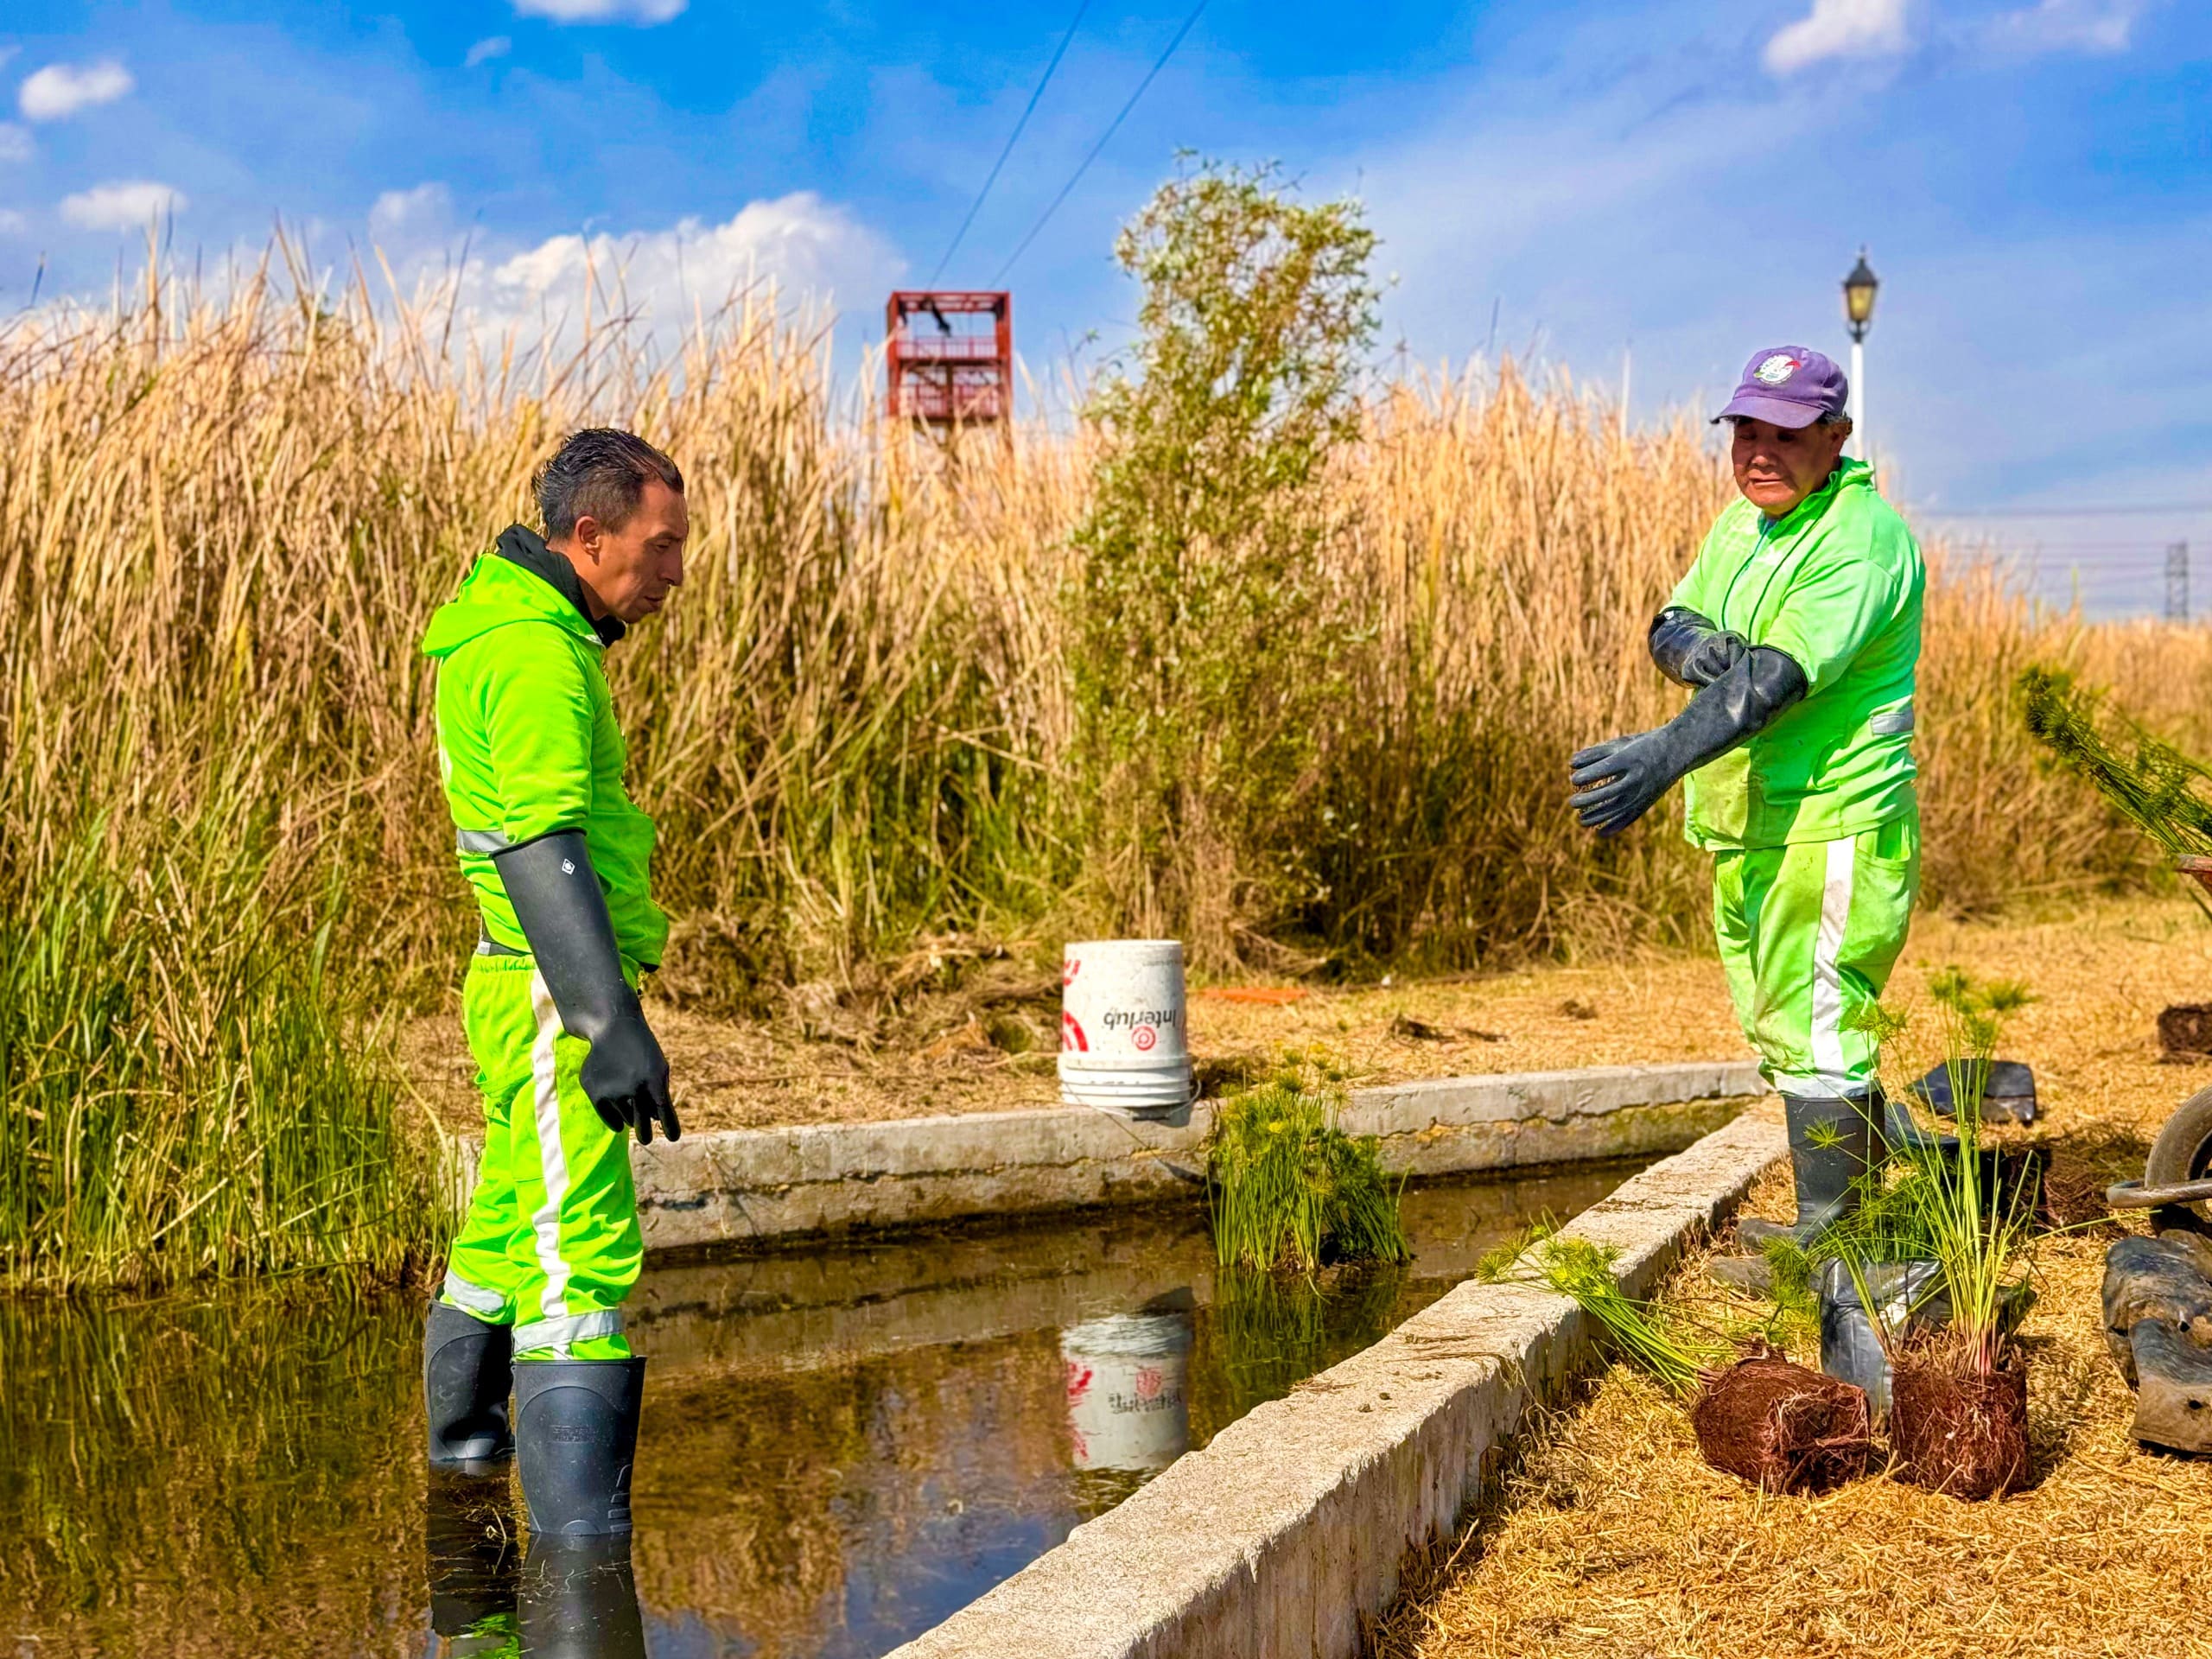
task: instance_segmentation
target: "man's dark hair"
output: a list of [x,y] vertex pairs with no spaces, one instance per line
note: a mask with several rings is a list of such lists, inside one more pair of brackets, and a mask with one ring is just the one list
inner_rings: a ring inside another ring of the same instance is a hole
[[679,494],[684,487],[680,470],[667,456],[632,434],[612,428],[580,429],[569,436],[534,476],[531,487],[550,541],[571,536],[579,519],[588,515],[610,529],[619,529],[637,508],[647,482],[655,478]]

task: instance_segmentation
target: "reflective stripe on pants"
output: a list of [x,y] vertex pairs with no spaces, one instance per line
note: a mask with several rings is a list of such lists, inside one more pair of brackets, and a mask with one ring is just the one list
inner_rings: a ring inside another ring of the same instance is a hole
[[1876,1084],[1876,1043],[1861,1025],[1864,1014],[1879,998],[1905,942],[1918,886],[1920,846],[1916,813],[1841,840],[1722,851],[1715,861],[1715,931],[1738,1019],[1770,1086],[1785,1094],[1811,1097],[1856,1097]]
[[450,1278],[480,1293],[475,1302],[447,1296],[480,1317],[492,1318],[484,1299],[498,1297],[497,1322],[515,1325],[517,1350],[550,1347],[557,1357],[618,1357],[628,1353],[618,1309],[634,1283],[643,1258],[626,1138],[609,1130],[581,1090],[576,1075],[588,1046],[566,1034],[531,957],[479,956],[471,959],[464,1001],[465,1016],[485,1105],[485,1146],[468,1215],[453,1246]]

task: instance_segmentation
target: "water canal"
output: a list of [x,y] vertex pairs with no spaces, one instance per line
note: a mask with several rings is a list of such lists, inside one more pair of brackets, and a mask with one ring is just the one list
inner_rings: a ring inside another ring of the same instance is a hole
[[[1188,1206],[648,1271],[632,1303],[632,1334],[652,1362],[637,1483],[633,1574],[598,1574],[573,1652],[647,1650],[656,1656],[868,1659],[936,1624],[1248,1411],[1375,1340],[1467,1274],[1481,1254],[1534,1216],[1575,1214],[1633,1172],[1616,1165],[1538,1179],[1427,1185],[1405,1195],[1415,1259],[1406,1268],[1285,1288],[1217,1274],[1201,1211]],[[508,1497],[425,1486],[418,1387],[420,1307],[398,1295],[333,1299],[299,1287],[132,1306],[0,1302],[0,1654],[452,1656],[514,1651],[515,1605],[557,1595],[522,1569]]]

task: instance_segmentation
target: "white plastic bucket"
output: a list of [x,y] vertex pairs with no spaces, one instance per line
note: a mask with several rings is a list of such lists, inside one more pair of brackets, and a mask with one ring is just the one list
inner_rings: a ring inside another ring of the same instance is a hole
[[1192,1096],[1182,946],[1175,940],[1114,940],[1070,943],[1064,947],[1062,1040],[1058,1067],[1063,1101],[1133,1116],[1163,1116],[1186,1108]]
[[1076,1468],[1145,1471],[1164,1468],[1188,1450],[1190,1440],[1187,1384],[1193,1318],[1185,1312],[1116,1315],[1065,1328],[1061,1343],[1072,1446]]

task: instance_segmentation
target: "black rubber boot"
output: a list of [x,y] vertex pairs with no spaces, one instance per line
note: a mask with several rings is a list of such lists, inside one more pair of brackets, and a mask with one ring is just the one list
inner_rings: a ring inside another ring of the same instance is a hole
[[507,1402],[512,1385],[512,1332],[509,1327],[487,1324],[458,1308],[434,1300],[426,1319],[423,1350],[423,1376],[430,1464],[434,1467],[482,1472],[513,1452]]
[[1797,1219],[1791,1226],[1749,1217],[1738,1224],[1738,1236],[1755,1251],[1773,1237],[1786,1237],[1801,1246],[1860,1205],[1862,1179],[1880,1164],[1886,1153],[1882,1102],[1878,1096],[1864,1100],[1784,1096],[1784,1102],[1797,1205]]
[[533,1539],[628,1535],[632,1528],[630,1490],[642,1395],[643,1357],[609,1360],[526,1360],[514,1365],[518,1457]]
[[435,1469],[430,1473],[426,1505],[425,1542],[432,1631],[443,1643],[435,1650],[446,1659],[512,1652],[517,1623],[520,1542],[506,1481]]
[[521,1651],[535,1659],[643,1659],[646,1650],[626,1535],[584,1538],[534,1537],[522,1581],[519,1618]]

